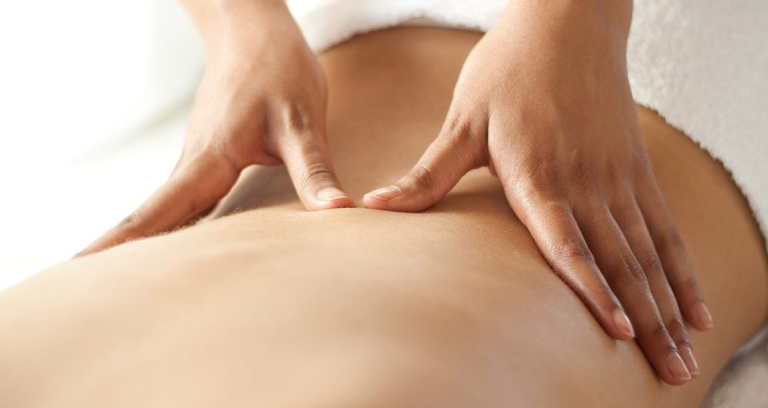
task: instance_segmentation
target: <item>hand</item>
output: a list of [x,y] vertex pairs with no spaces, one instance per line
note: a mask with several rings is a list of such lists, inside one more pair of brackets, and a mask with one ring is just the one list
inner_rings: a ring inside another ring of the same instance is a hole
[[551,268],[581,299],[605,330],[616,339],[631,340],[637,333],[637,341],[658,374],[669,384],[681,385],[699,373],[680,311],[695,328],[706,329],[713,323],[702,298],[684,248],[654,178],[644,145],[627,77],[625,51],[631,12],[623,0],[598,2],[512,2],[502,19],[475,47],[463,67],[444,126],[439,135],[409,174],[390,187],[367,193],[363,203],[369,208],[411,212],[426,209],[445,196],[468,170],[486,165],[499,177],[509,204],[522,223],[527,227]]
[[252,164],[271,165],[285,163],[300,199],[308,210],[315,210],[354,206],[354,202],[343,191],[336,177],[327,146],[325,132],[327,93],[325,77],[321,67],[306,43],[282,1],[265,3],[251,18],[240,18],[245,28],[239,29],[235,22],[219,30],[207,26],[208,37],[206,43],[208,53],[206,73],[198,91],[182,154],[169,179],[137,210],[78,255],[96,252],[129,240],[165,232],[189,223],[207,213],[231,188],[244,168]]

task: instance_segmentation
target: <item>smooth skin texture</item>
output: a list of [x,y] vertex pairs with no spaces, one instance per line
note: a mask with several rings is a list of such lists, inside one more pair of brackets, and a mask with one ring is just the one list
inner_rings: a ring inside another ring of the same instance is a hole
[[611,336],[622,341],[636,338],[662,379],[677,386],[700,374],[682,316],[697,330],[712,328],[713,321],[696,282],[686,251],[656,184],[642,138],[627,77],[626,44],[631,18],[632,1],[612,0],[607,1],[512,1],[499,21],[475,47],[463,67],[447,117],[437,137],[410,172],[392,186],[367,193],[363,204],[369,208],[414,212],[425,210],[443,198],[468,171],[486,165],[500,180],[511,208],[529,231],[554,272],[576,292]]
[[[698,330],[712,328],[713,321],[696,282],[685,249],[657,187],[643,145],[627,79],[625,57],[632,5],[630,0],[560,0],[556,1],[513,0],[500,20],[474,49],[463,70],[443,130],[413,170],[394,186],[367,194],[364,205],[369,208],[419,212],[439,201],[468,170],[487,165],[502,181],[510,206],[531,233],[554,272],[575,291],[613,338],[627,341],[636,337],[660,376],[670,384],[683,384],[699,373],[682,315]],[[343,192],[328,152],[325,134],[326,80],[282,0],[181,0],[206,43],[208,69],[199,90],[184,151],[168,182],[137,210],[79,254],[86,255],[131,240],[173,230],[206,214],[231,188],[247,165],[285,163],[306,210],[352,207],[354,202]]]
[[[483,168],[469,172],[444,199],[421,214],[358,209],[306,212],[288,173],[282,166],[249,168],[212,216],[231,215],[168,234],[134,242],[62,264],[0,294],[0,407],[164,407],[366,408],[635,407],[697,408],[717,372],[768,317],[768,262],[761,237],[745,201],[722,166],[652,112],[640,108],[640,126],[659,187],[690,256],[699,283],[717,323],[710,332],[689,331],[700,367],[700,377],[676,388],[659,379],[636,342],[617,341],[608,335],[574,292],[553,273],[529,232],[510,208],[500,181]],[[360,36],[326,52],[321,58],[329,83],[328,129],[330,152],[340,179],[355,198],[407,171],[433,140],[446,115],[461,66],[481,34],[428,28],[398,28]]]
[[77,255],[87,255],[130,240],[162,233],[192,223],[209,212],[232,187],[243,169],[251,164],[272,165],[286,163],[300,199],[308,210],[349,207],[354,205],[339,183],[329,156],[325,133],[326,127],[327,85],[324,73],[282,0],[242,1],[220,1],[181,0],[203,37],[206,51],[206,73],[199,87],[182,154],[169,179],[145,202],[119,224]]

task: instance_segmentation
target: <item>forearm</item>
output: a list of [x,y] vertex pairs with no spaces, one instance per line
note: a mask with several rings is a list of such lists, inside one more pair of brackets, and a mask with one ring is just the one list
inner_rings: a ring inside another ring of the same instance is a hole
[[633,0],[562,0],[550,1],[528,0],[512,0],[506,8],[497,25],[510,29],[521,30],[530,30],[529,36],[535,31],[539,34],[543,32],[551,33],[561,42],[577,43],[585,41],[596,44],[600,42],[594,40],[608,39],[623,52],[625,48],[632,17]]
[[208,50],[218,45],[222,39],[254,38],[259,32],[263,33],[265,26],[279,24],[287,25],[292,29],[296,26],[291,17],[284,0],[179,0],[197,28],[204,43]]

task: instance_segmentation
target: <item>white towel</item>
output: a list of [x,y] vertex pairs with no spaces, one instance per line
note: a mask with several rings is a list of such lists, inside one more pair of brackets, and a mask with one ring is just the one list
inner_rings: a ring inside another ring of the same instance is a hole
[[[628,71],[633,94],[637,102],[656,111],[672,125],[684,132],[728,168],[749,201],[765,236],[768,229],[768,86],[768,0],[636,0],[628,50]],[[487,31],[495,23],[508,0],[287,0],[288,4],[311,47],[318,52],[361,33],[398,25],[415,18],[427,18],[437,25]]]

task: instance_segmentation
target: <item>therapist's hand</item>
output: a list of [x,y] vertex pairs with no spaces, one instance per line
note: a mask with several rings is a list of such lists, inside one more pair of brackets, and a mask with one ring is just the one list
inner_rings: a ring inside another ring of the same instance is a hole
[[327,97],[326,81],[322,69],[286,8],[284,1],[247,2],[261,5],[248,17],[237,13],[224,24],[208,21],[204,28],[207,56],[207,66],[204,78],[198,89],[183,151],[169,179],[134,212],[78,255],[88,254],[131,240],[172,230],[191,222],[208,212],[231,189],[244,167],[255,164],[268,165],[285,164],[301,201],[308,210],[316,210],[354,206],[354,202],[343,191],[336,177],[326,141],[325,128]]
[[713,326],[681,240],[653,177],[628,82],[625,59],[632,4],[624,0],[566,1],[513,0],[498,24],[476,45],[463,67],[442,131],[410,173],[393,185],[367,194],[363,203],[369,208],[408,212],[424,210],[442,199],[468,170],[486,165],[499,177],[512,210],[528,229],[551,268],[577,294],[610,336],[624,341],[635,338],[660,377],[670,384],[681,385],[699,373],[681,314],[698,330]]

